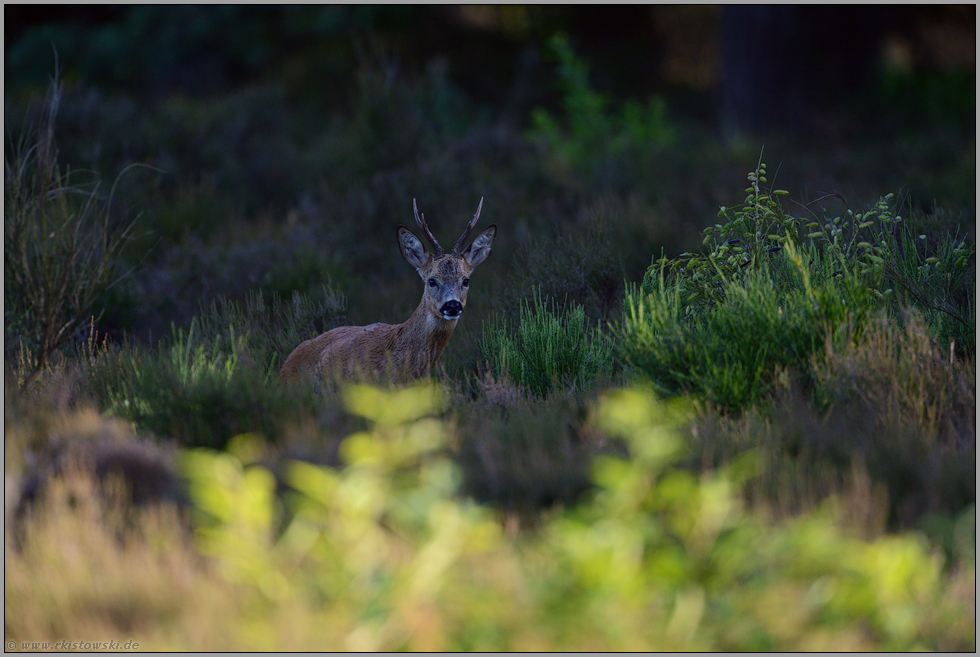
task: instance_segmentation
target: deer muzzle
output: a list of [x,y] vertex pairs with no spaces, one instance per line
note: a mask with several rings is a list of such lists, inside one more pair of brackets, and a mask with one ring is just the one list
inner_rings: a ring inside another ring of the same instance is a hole
[[443,304],[443,305],[440,309],[440,312],[445,320],[457,320],[462,313],[463,309],[462,304],[457,300],[450,300]]

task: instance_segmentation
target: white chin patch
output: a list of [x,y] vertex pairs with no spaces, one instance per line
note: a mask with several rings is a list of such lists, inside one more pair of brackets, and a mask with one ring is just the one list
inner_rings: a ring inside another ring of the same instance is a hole
[[443,313],[442,315],[445,320],[449,321],[453,321],[458,320],[461,315],[461,313],[456,315],[451,315],[447,313]]

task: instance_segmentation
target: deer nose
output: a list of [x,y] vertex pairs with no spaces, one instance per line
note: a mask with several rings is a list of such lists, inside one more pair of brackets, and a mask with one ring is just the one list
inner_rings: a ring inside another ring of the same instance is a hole
[[450,300],[443,304],[443,305],[440,309],[441,314],[447,319],[455,319],[459,317],[463,310],[462,304],[456,300]]

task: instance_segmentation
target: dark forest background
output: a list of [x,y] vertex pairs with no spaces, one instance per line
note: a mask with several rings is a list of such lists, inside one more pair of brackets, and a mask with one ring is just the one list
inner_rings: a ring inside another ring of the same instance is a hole
[[[282,84],[290,94],[331,110],[343,106],[358,66],[371,50],[383,50],[404,74],[419,73],[430,61],[443,61],[449,80],[475,102],[519,122],[534,105],[558,103],[545,50],[548,38],[559,32],[570,35],[579,54],[591,62],[594,87],[617,97],[643,99],[652,94],[669,94],[673,114],[724,128],[725,133],[787,131],[795,134],[839,130],[839,136],[866,135],[884,104],[898,101],[889,85],[903,80],[912,95],[928,90],[934,97],[915,99],[906,119],[944,119],[972,124],[970,84],[975,68],[975,7],[971,5],[833,6],[486,6],[240,6],[6,5],[5,10],[6,91],[17,94],[45,84],[54,67],[53,43],[68,80],[151,99],[173,94],[214,95],[250,83]],[[861,111],[854,102],[871,103]]]

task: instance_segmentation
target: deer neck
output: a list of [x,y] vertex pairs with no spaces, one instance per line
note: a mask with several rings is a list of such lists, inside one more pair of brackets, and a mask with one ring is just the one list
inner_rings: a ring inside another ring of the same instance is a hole
[[427,309],[423,299],[408,320],[402,324],[397,341],[396,352],[406,354],[411,362],[411,368],[416,374],[428,375],[438,360],[455,328],[457,320],[449,321],[432,313]]

